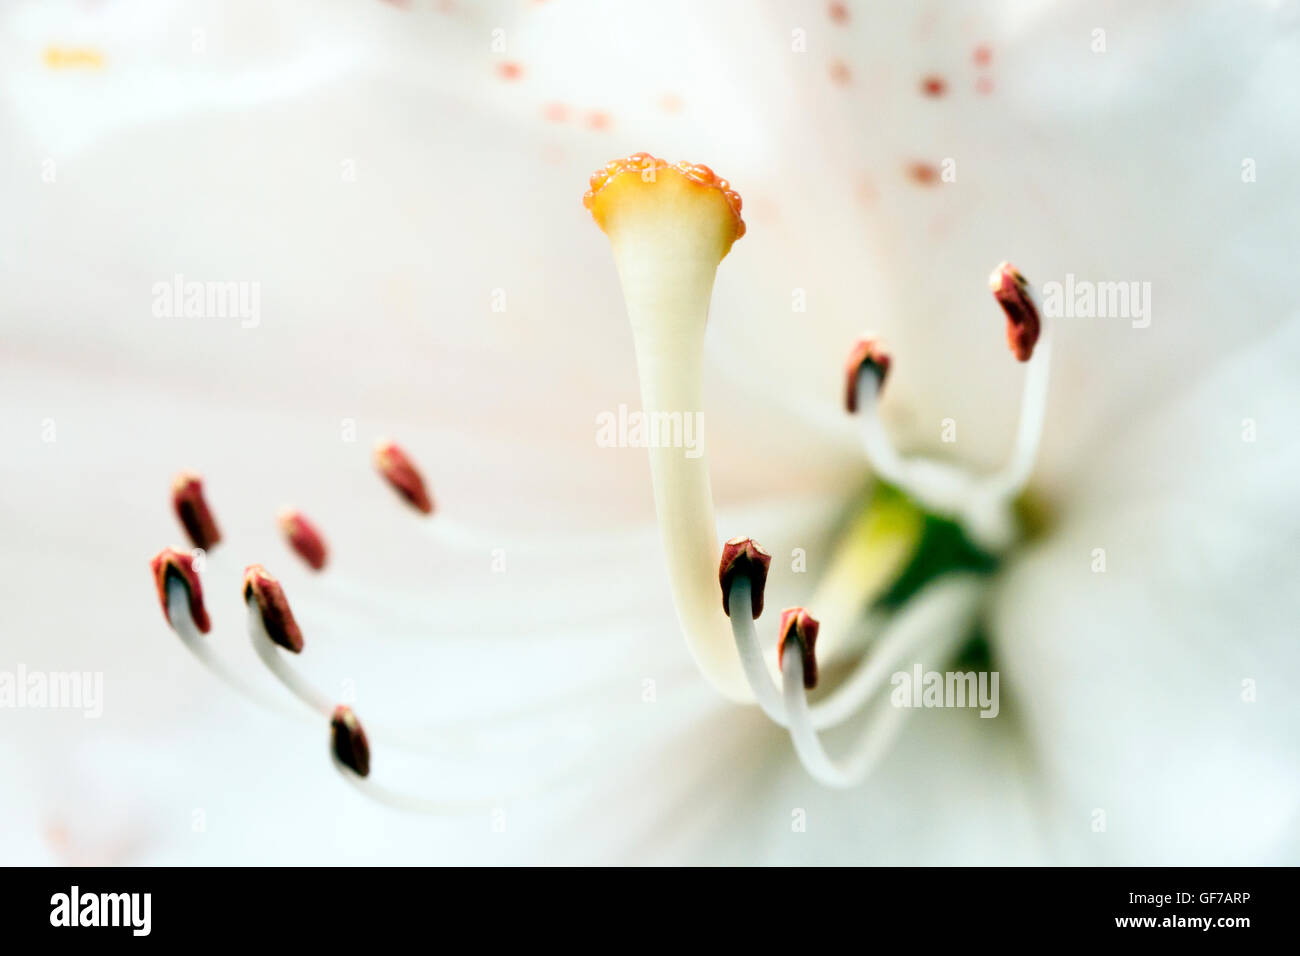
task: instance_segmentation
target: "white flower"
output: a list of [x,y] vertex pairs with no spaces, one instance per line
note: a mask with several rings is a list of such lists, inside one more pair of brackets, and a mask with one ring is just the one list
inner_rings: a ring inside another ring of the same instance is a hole
[[[48,856],[142,861],[1295,862],[1297,795],[1294,604],[1300,518],[1292,500],[1300,327],[1292,284],[1297,40],[1289,7],[985,6],[978,12],[847,7],[660,2],[613,16],[601,4],[348,6],[234,4],[11,7],[2,30],[10,173],[4,180],[1,536],[8,593],[2,657],[35,669],[104,672],[104,717],[26,709],[5,713],[0,838],[24,861]],[[639,402],[633,345],[608,247],[577,200],[589,169],[638,149],[709,163],[741,189],[749,229],[717,273],[702,370],[711,480],[722,535],[751,534],[775,555],[767,604],[807,603],[848,511],[870,482],[855,420],[841,409],[843,358],[864,327],[890,342],[894,365],[879,409],[893,444],[984,474],[1011,448],[1020,378],[982,281],[1006,257],[1037,285],[1066,278],[1150,282],[1151,321],[1050,317],[1056,356],[1043,441],[1028,493],[1047,515],[1042,535],[1012,546],[992,582],[984,630],[1005,697],[995,721],[968,710],[918,710],[867,782],[844,792],[818,785],[796,760],[787,734],[753,708],[720,697],[697,672],[675,622],[643,453],[593,443],[596,415]],[[324,723],[297,724],[248,705],[188,658],[158,620],[143,561],[180,534],[165,506],[166,482],[182,466],[200,469],[226,540],[205,571],[215,648],[268,696],[280,694],[247,655],[234,579],[260,561],[282,579],[308,643],[300,664],[317,686],[354,691],[363,720],[444,727],[448,750],[421,767],[376,748],[374,763],[410,772],[426,794],[480,799],[470,812],[423,818],[372,805],[340,786],[327,760]],[[152,289],[175,278],[258,284],[260,321],[155,314]],[[392,433],[422,462],[441,508],[426,533],[371,473],[368,444]],[[281,542],[273,516],[287,502],[319,522],[332,550],[325,576],[312,576]],[[468,543],[437,536],[442,517],[482,530]],[[512,782],[541,776],[559,784],[516,795]],[[792,549],[808,552],[808,574],[791,572]]]

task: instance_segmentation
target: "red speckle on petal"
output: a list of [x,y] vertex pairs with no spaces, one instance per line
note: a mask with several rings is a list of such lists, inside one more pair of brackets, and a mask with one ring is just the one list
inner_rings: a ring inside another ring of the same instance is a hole
[[586,117],[586,123],[587,127],[593,130],[607,130],[613,122],[609,114],[602,111],[590,111]]
[[939,184],[939,170],[933,164],[917,161],[909,164],[907,168],[907,175],[916,185],[933,186]]
[[986,66],[991,62],[992,56],[991,48],[985,44],[980,44],[974,48],[972,55],[973,60],[976,65],[981,67]]
[[852,77],[850,69],[843,61],[835,60],[829,66],[829,72],[831,80],[838,85],[847,86],[851,81]]
[[569,114],[568,107],[562,103],[555,102],[545,105],[543,112],[545,119],[551,122],[562,123],[567,121]]
[[946,92],[947,84],[943,78],[934,74],[930,74],[923,78],[921,84],[921,90],[927,96],[936,98],[941,96]]
[[977,78],[975,86],[976,91],[982,95],[988,95],[994,90],[994,83],[991,77],[986,76],[982,76]]
[[679,113],[683,109],[684,103],[681,97],[675,94],[669,93],[660,98],[660,106],[663,111],[667,113]]
[[828,15],[833,22],[840,25],[846,25],[849,19],[849,11],[845,3],[841,2],[832,2],[828,4]]
[[496,70],[503,80],[514,81],[519,79],[522,75],[523,69],[518,63],[511,61],[507,61],[499,64]]

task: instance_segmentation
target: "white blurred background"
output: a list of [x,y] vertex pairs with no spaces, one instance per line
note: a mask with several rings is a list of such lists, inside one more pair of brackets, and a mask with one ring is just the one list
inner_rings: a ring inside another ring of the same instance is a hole
[[[921,4],[916,5],[532,2],[124,2],[6,3],[0,28],[0,668],[103,673],[103,717],[30,707],[0,709],[0,863],[877,862],[1295,862],[1298,802],[1295,621],[1295,188],[1297,67],[1293,6]],[[931,423],[962,410],[961,461],[984,469],[1006,454],[1018,391],[982,281],[1006,257],[1035,275],[1151,280],[1158,312],[1145,336],[1121,322],[1065,328],[1036,490],[1061,517],[1059,547],[1086,555],[1101,534],[1119,562],[1104,589],[1047,546],[999,583],[993,650],[1009,700],[997,722],[949,712],[918,715],[876,777],[855,792],[827,793],[804,775],[779,728],[716,697],[693,668],[675,621],[657,541],[644,451],[596,447],[595,415],[639,402],[631,344],[607,244],[579,202],[591,169],[637,149],[709,163],[741,189],[750,231],[721,267],[710,326],[710,442],[723,534],[753,533],[776,553],[808,548],[810,579],[774,575],[770,607],[805,596],[843,510],[869,481],[838,399],[843,351],[866,324],[887,334],[899,358],[886,417],[906,449],[939,448]],[[301,666],[324,687],[354,689],[361,719],[446,726],[449,752],[419,767],[374,759],[416,790],[473,800],[473,809],[424,818],[371,805],[334,776],[323,721],[288,722],[240,698],[187,655],[161,618],[146,563],[161,547],[185,543],[167,500],[170,477],[184,467],[202,472],[224,540],[204,576],[217,651],[274,695],[248,650],[235,582],[254,560],[281,578],[308,640]],[[479,530],[474,544],[452,548],[397,501],[372,470],[370,445],[387,434],[422,464],[442,514]],[[184,279],[257,284],[258,321],[156,314],[155,285]],[[299,506],[329,539],[331,567],[314,576],[279,539],[274,513]],[[958,183],[927,184],[923,168],[955,155]],[[1244,677],[1260,680],[1260,702],[1245,710],[1237,692]],[[1242,450],[1238,423],[1259,420],[1262,444]],[[793,288],[807,290],[809,313],[791,315]],[[1095,808],[1111,809],[1105,835],[1090,828]],[[1089,49],[1099,24],[1109,32],[1106,54]],[[1258,182],[1242,182],[1243,157],[1258,162]],[[541,794],[512,788],[554,776]]]

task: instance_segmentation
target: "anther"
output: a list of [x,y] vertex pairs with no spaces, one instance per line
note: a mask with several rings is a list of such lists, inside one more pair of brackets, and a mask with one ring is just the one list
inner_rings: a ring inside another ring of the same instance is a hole
[[177,515],[186,533],[196,548],[208,550],[220,542],[221,536],[204,496],[201,476],[191,472],[181,472],[172,481],[172,502]]
[[278,645],[294,653],[300,653],[304,644],[302,635],[280,583],[259,564],[252,564],[245,571],[243,592],[245,601],[255,603],[268,637]]
[[883,389],[891,364],[890,355],[884,350],[883,343],[876,337],[863,337],[856,342],[851,351],[846,366],[846,381],[845,398],[847,411],[852,414],[858,411],[858,395],[860,378],[865,371],[874,375],[877,393]]
[[778,639],[778,663],[783,664],[785,650],[788,641],[793,640],[797,642],[803,666],[803,684],[806,689],[812,689],[817,685],[818,676],[815,646],[820,625],[804,608],[794,607],[782,610]]
[[277,523],[292,549],[313,569],[319,571],[327,564],[328,550],[323,538],[316,526],[300,512],[291,508],[283,508],[277,515]]
[[377,469],[390,484],[405,500],[422,513],[429,514],[433,512],[434,505],[427,491],[421,474],[403,450],[391,441],[382,440],[375,446],[374,459]]
[[357,717],[349,707],[340,704],[333,712],[330,723],[331,731],[331,749],[336,760],[361,777],[368,777],[370,762],[369,748],[365,733]]
[[749,578],[752,617],[756,619],[762,615],[765,585],[771,561],[771,555],[749,537],[734,537],[724,544],[719,569],[719,577],[722,593],[724,613],[731,616],[730,599],[733,582],[739,574]]
[[190,553],[166,547],[151,560],[151,569],[154,577],[161,606],[165,617],[172,628],[177,629],[177,624],[170,619],[168,591],[170,583],[174,581],[182,585],[186,593],[189,612],[196,628],[202,633],[209,633],[211,626],[204,604],[202,589],[198,575],[194,568],[194,558]]
[[1007,341],[1015,357],[1023,363],[1030,359],[1041,332],[1041,324],[1038,312],[1028,288],[1028,284],[1024,276],[1009,263],[1004,261],[991,273],[989,280],[990,288],[1005,314],[1007,321]]

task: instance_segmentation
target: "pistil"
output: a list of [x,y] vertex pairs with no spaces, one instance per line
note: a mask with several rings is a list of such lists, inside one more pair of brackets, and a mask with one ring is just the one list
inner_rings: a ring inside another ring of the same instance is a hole
[[[707,167],[682,163],[672,165],[643,153],[612,163],[594,175],[584,202],[610,240],[634,339],[644,413],[690,415],[702,413],[701,384],[704,334],[717,267],[744,230],[739,196]],[[719,546],[703,437],[690,458],[682,448],[651,447],[649,457],[660,530],[677,612],[691,651],[703,673],[727,697],[744,701],[751,694],[731,645],[728,622],[719,605],[713,583]]]

